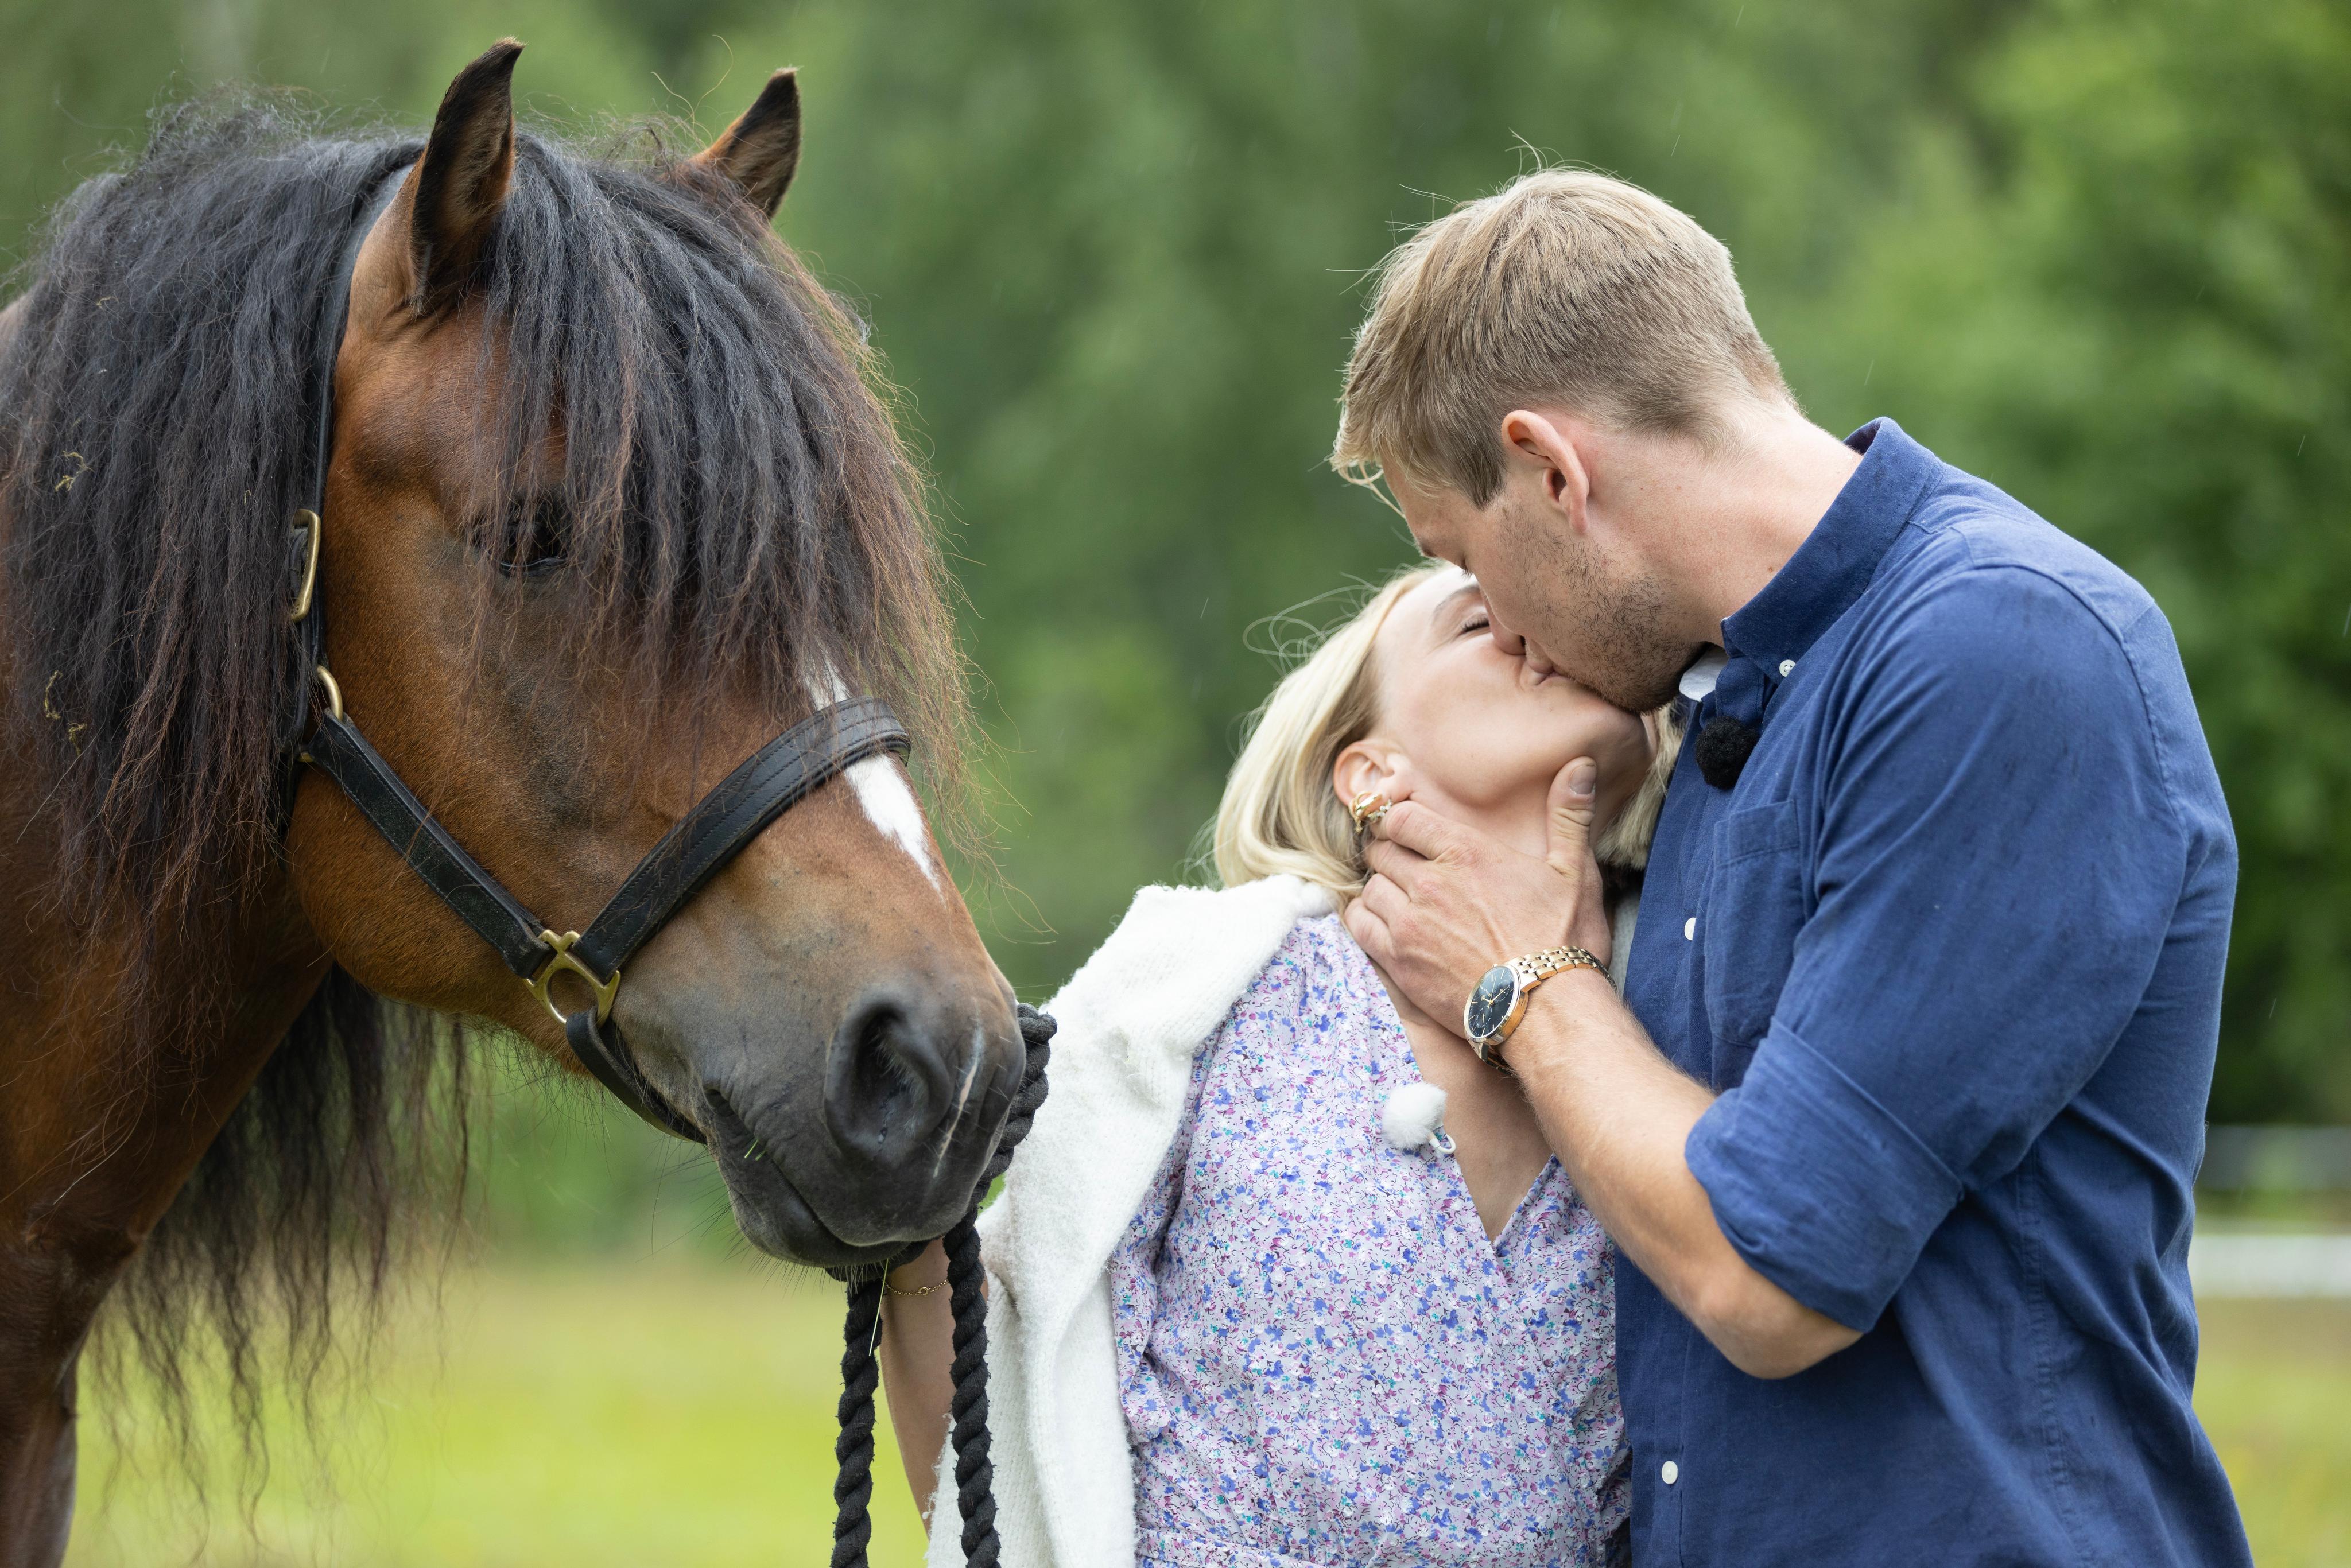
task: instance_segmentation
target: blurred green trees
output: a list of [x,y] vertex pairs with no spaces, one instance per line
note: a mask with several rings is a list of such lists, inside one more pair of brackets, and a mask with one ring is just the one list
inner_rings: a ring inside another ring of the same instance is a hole
[[1723,236],[1801,397],[1833,429],[1888,413],[1948,457],[1998,481],[2141,576],[2177,626],[2245,852],[2215,1118],[2351,1118],[2351,538],[2340,501],[2351,472],[2351,18],[2327,0],[2242,7],[2212,1],[1976,0],[1503,4],[877,0],[757,8],[737,0],[420,0],[389,10],[253,0],[110,0],[77,6],[0,0],[14,45],[0,64],[0,242],[21,255],[29,221],[138,130],[150,102],[225,75],[246,74],[421,121],[456,66],[507,32],[530,42],[517,84],[540,116],[564,121],[662,111],[723,125],[774,64],[802,66],[810,140],[782,227],[875,325],[933,467],[967,601],[967,636],[985,678],[1003,882],[970,879],[1003,963],[1027,995],[1042,995],[1105,933],[1137,883],[1181,876],[1247,711],[1270,685],[1282,612],[1400,562],[1410,549],[1395,519],[1322,466],[1363,275],[1405,226],[1502,182],[1538,155],[1598,165],[1659,191]]

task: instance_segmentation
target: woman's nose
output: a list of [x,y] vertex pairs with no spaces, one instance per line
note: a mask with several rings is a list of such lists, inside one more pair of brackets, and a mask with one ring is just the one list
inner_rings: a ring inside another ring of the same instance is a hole
[[1539,678],[1557,673],[1556,667],[1538,646],[1531,643],[1496,617],[1489,622],[1491,634],[1497,646],[1507,654],[1524,659],[1531,675]]

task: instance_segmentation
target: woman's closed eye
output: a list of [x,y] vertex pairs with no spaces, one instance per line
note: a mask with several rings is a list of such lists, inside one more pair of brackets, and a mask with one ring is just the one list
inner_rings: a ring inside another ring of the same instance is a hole
[[1473,580],[1461,580],[1456,588],[1432,607],[1425,624],[1429,647],[1488,632],[1492,625],[1489,609],[1481,591]]

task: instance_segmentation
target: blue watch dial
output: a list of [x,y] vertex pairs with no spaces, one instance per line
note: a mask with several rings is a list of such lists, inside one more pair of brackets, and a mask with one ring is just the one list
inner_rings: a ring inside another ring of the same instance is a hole
[[1508,1019],[1517,992],[1518,977],[1510,965],[1502,963],[1489,970],[1481,978],[1472,994],[1465,1011],[1465,1022],[1473,1039],[1484,1039],[1494,1035]]

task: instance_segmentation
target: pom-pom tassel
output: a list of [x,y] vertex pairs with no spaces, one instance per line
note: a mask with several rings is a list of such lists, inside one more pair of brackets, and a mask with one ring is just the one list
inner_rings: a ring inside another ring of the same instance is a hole
[[1382,1129],[1388,1145],[1399,1152],[1410,1152],[1427,1145],[1448,1156],[1455,1152],[1455,1144],[1443,1127],[1443,1113],[1447,1099],[1445,1091],[1425,1082],[1414,1082],[1400,1086],[1386,1096],[1382,1106]]

